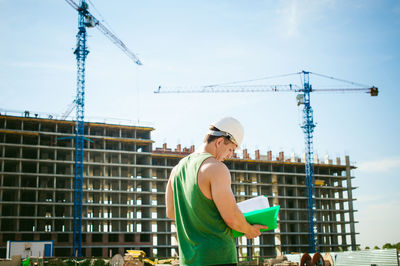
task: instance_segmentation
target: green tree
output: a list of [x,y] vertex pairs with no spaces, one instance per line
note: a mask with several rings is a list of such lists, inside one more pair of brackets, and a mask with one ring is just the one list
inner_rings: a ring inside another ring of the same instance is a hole
[[397,250],[400,251],[400,243],[399,241],[396,245]]
[[381,249],[377,246],[375,246],[374,249],[379,250],[377,249]]
[[370,248],[371,247],[367,246],[366,245],[365,250],[369,250]]
[[395,247],[395,246],[389,243],[385,243],[387,244],[384,244],[382,248],[385,249],[390,249]]

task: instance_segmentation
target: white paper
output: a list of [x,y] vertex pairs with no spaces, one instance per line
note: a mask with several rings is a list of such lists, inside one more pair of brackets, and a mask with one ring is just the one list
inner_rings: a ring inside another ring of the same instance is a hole
[[258,196],[253,198],[237,203],[237,205],[238,207],[242,213],[245,213],[257,210],[265,209],[270,207],[269,205],[268,198],[264,196]]

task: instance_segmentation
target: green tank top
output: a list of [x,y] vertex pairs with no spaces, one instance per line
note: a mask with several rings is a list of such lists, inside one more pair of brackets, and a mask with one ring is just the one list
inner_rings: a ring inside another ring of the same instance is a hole
[[197,181],[197,177],[198,171],[203,162],[212,155],[208,153],[193,153],[180,161],[177,167],[173,185],[175,213],[176,221],[177,235],[179,246],[180,265],[208,265],[237,263],[237,254],[235,241],[232,234],[232,230],[226,225],[213,201],[204,196],[199,187]]

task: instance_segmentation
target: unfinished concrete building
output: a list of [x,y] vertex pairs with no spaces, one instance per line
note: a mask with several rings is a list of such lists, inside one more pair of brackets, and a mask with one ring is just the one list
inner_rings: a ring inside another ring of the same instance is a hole
[[[165,146],[153,150],[151,132],[155,128],[98,123],[86,123],[84,160],[82,250],[84,256],[107,256],[118,253],[122,254],[128,249],[143,249],[149,256],[170,257],[177,253],[174,224],[166,217],[164,194],[169,173],[181,158],[193,151],[195,147],[170,149]],[[72,252],[74,141],[75,122],[31,117],[0,115],[0,257],[5,257],[6,240],[54,240],[54,256],[70,256]],[[273,256],[280,253],[303,252],[308,250],[305,176],[304,171],[304,162],[293,156],[285,158],[282,151],[276,159],[271,152],[261,156],[257,150],[252,160],[245,149],[242,158],[234,158],[225,162],[232,173],[232,187],[238,201],[259,195],[269,196],[270,205],[281,205],[277,230],[263,233],[261,237],[253,240],[238,239],[239,256]],[[321,251],[356,249],[356,238],[351,180],[352,168],[347,156],[344,163],[337,159],[334,164],[330,159],[315,164],[318,236]]]
[[[257,150],[252,159],[248,153],[244,149],[242,158],[233,158],[224,162],[231,171],[232,181],[232,190],[236,197],[237,202],[261,195],[268,196],[270,206],[281,205],[278,220],[278,228],[273,231],[264,232],[260,237],[250,240],[243,237],[237,239],[239,257],[252,257],[257,256],[268,257],[295,252],[308,252],[309,248],[308,241],[308,222],[306,205],[307,201],[305,179],[305,163],[293,155],[286,159],[283,152],[273,159],[271,150],[264,156]],[[343,165],[340,158],[336,158],[335,164],[328,158],[320,162],[316,156],[315,163],[316,208],[319,248],[321,252],[345,250],[356,250],[356,236],[352,192],[355,188],[351,184],[351,170],[356,167],[350,165],[349,157],[347,155]],[[161,148],[157,148],[152,155],[153,165],[164,166],[158,176],[166,179],[176,160],[182,158],[190,153],[193,148],[182,150],[179,144],[175,150],[169,149],[165,145]]]

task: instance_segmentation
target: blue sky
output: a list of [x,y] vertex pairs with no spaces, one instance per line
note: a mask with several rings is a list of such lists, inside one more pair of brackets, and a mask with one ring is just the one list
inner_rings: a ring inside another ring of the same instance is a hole
[[[137,66],[97,29],[89,29],[86,86],[86,117],[90,120],[127,123],[132,120],[136,124],[154,126],[153,138],[160,147],[165,141],[173,148],[178,142],[185,146],[200,144],[209,122],[225,115],[233,116],[242,121],[246,130],[244,145],[252,155],[257,148],[264,154],[271,149],[274,155],[283,150],[288,157],[293,152],[300,157],[304,150],[301,109],[296,106],[296,93],[193,94],[152,94],[158,86],[194,86],[260,78],[306,70],[378,87],[381,94],[376,98],[363,93],[312,94],[311,99],[316,127],[314,137],[314,150],[322,160],[327,154],[331,158],[348,156],[358,168],[354,173],[353,185],[359,187],[354,191],[358,235],[356,240],[363,247],[400,242],[400,232],[397,227],[400,216],[399,178],[400,162],[399,120],[400,82],[400,2],[393,0],[336,1],[332,0],[242,1],[234,0],[208,1],[161,1],[91,0],[97,9],[90,8],[91,12],[117,35],[143,62],[144,66]],[[0,92],[0,109],[28,111],[61,115],[75,96],[76,84],[76,63],[73,53],[76,41],[77,13],[64,0],[0,0]],[[326,86],[339,87],[345,85],[311,76],[310,81],[314,89]],[[249,84],[276,84],[299,83],[299,76],[290,79],[272,79]]]

